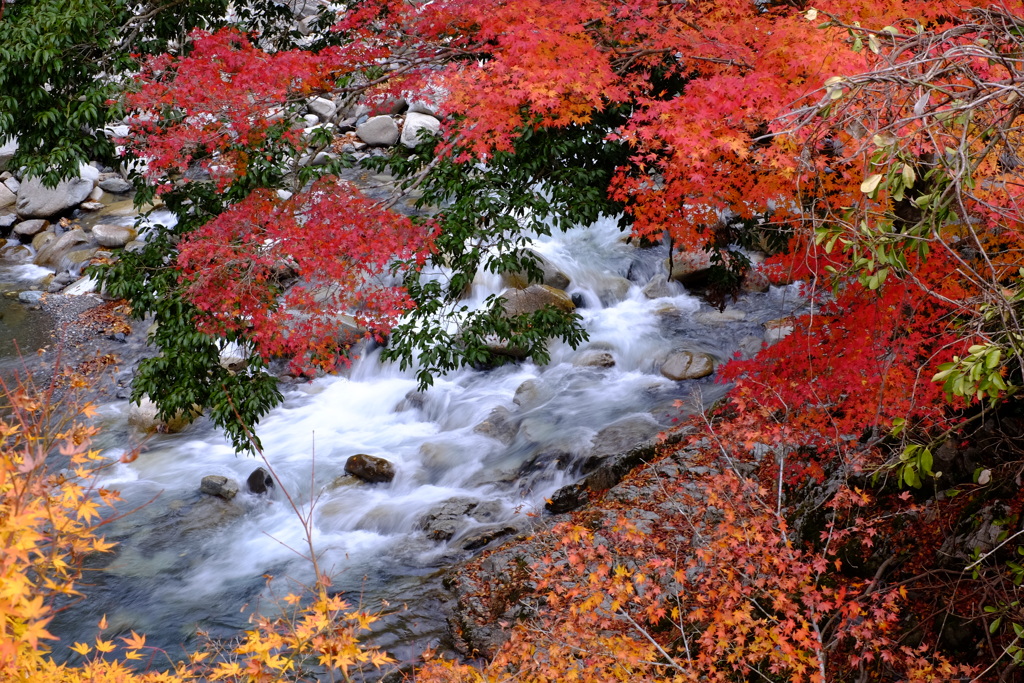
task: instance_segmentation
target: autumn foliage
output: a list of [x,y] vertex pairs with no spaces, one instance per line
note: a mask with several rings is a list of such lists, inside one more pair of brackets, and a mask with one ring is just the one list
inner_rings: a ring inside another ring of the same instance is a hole
[[[182,53],[145,60],[123,104],[135,119],[125,145],[178,220],[138,258],[137,298],[155,309],[157,281],[189,344],[214,354],[200,378],[233,379],[217,369],[215,340],[237,341],[256,352],[255,378],[278,356],[292,360],[294,370],[335,367],[355,334],[383,341],[410,309],[441,307],[436,280],[415,278],[455,264],[468,252],[472,272],[451,275],[456,284],[471,281],[484,253],[524,238],[505,223],[493,233],[458,232],[453,208],[468,187],[518,221],[534,209],[483,184],[493,164],[549,193],[551,172],[523,152],[539,138],[571,150],[560,159],[581,183],[596,177],[599,208],[619,212],[635,237],[721,254],[737,245],[780,245],[763,268],[778,284],[799,281],[808,307],[785,323],[793,332],[755,357],[726,365],[720,377],[736,384],[712,420],[698,424],[684,462],[661,461],[635,480],[658,491],[639,500],[611,501],[556,528],[520,595],[538,610],[483,667],[433,661],[417,675],[421,680],[928,681],[1007,679],[1019,674],[1024,627],[1016,540],[1024,502],[1018,490],[1021,427],[1014,395],[1022,384],[1021,135],[1024,24],[1009,3],[833,0],[799,2],[600,0],[436,0],[427,4],[369,0],[335,17],[306,49],[277,50],[239,29],[194,32]],[[169,673],[134,673],[107,657],[111,640],[73,646],[88,660],[81,670],[55,665],[46,655],[54,597],[73,594],[80,558],[107,548],[92,528],[105,493],[81,484],[100,461],[88,447],[89,428],[34,421],[46,408],[26,392],[14,392],[0,471],[4,549],[0,667],[14,680],[287,680],[301,677],[307,664],[347,679],[350,669],[386,658],[358,645],[357,633],[373,620],[329,593],[325,576],[283,618],[260,618],[236,648],[213,655],[201,651]],[[428,87],[444,93],[441,135],[381,163],[399,176],[399,189],[440,198],[433,218],[401,216],[389,200],[369,199],[345,175],[354,159],[337,153],[331,128],[298,124],[307,98],[323,94],[376,111],[394,97]],[[953,616],[981,632],[971,653],[940,644]],[[949,550],[982,523],[1006,527],[991,546]],[[969,437],[985,432],[988,450],[965,457]],[[142,635],[123,639],[130,660],[146,647]],[[585,155],[594,145],[609,151],[610,169]],[[237,392],[219,408],[221,418],[243,407]],[[47,473],[47,456],[71,463],[60,475]],[[684,472],[695,461],[709,469],[703,476]],[[949,454],[945,473],[937,465],[940,448]]]

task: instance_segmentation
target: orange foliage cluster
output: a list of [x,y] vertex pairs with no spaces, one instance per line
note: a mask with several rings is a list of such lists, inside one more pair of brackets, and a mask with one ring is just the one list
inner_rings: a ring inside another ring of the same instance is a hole
[[[89,445],[97,430],[83,420],[96,416],[94,407],[67,399],[55,402],[53,390],[39,391],[26,384],[4,392],[7,399],[0,425],[0,681],[32,683],[178,683],[213,680],[235,683],[263,683],[299,679],[310,672],[347,680],[352,669],[368,664],[379,667],[391,660],[382,652],[359,644],[358,635],[376,621],[376,614],[353,608],[338,596],[328,594],[329,579],[320,575],[306,598],[291,594],[282,600],[286,608],[280,616],[260,616],[235,647],[226,651],[214,645],[191,654],[188,661],[152,668],[153,661],[160,652],[146,645],[146,637],[135,632],[119,637],[106,633],[106,617],[101,620],[95,642],[66,645],[85,659],[79,666],[56,663],[50,656],[54,636],[46,630],[56,611],[71,598],[86,599],[76,587],[85,557],[115,549],[98,532],[114,512],[117,494],[95,485],[98,474],[110,463]],[[86,386],[81,375],[69,375],[62,380],[73,392]]]

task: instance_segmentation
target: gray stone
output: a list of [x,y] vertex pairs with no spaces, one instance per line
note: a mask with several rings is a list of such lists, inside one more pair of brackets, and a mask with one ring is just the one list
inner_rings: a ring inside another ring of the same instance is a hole
[[395,472],[393,464],[385,459],[365,454],[357,454],[348,458],[344,468],[345,472],[371,483],[386,483],[394,480]]
[[31,242],[31,247],[38,253],[48,243],[56,239],[56,235],[51,226],[51,228],[34,236]]
[[100,180],[98,186],[107,192],[115,194],[125,194],[130,193],[133,189],[133,185],[123,178],[118,175]]
[[219,497],[226,500],[230,500],[234,498],[238,492],[239,488],[236,482],[226,477],[219,475],[209,475],[204,477],[201,481],[200,491],[205,494]]
[[441,109],[442,104],[448,98],[448,91],[438,85],[431,83],[427,83],[418,92],[405,92],[404,96],[408,104],[408,112],[425,114],[436,117]]
[[103,189],[97,186],[94,186],[88,198],[88,202],[101,202],[104,196],[104,192]]
[[673,380],[686,380],[702,378],[711,375],[714,371],[714,359],[709,354],[687,351],[671,353],[662,366],[660,371],[663,376]]
[[652,438],[661,431],[661,427],[651,414],[643,413],[622,418],[604,428],[595,436],[589,458],[598,459],[627,452]]
[[417,527],[425,532],[428,538],[437,541],[448,541],[462,528],[467,525],[469,513],[476,508],[479,501],[471,498],[460,497],[447,500],[433,507],[418,520]]
[[87,200],[94,187],[94,180],[87,176],[63,181],[55,188],[46,188],[38,177],[28,178],[22,183],[16,204],[16,212],[24,218],[46,218],[75,207]]
[[47,229],[50,225],[49,221],[42,219],[32,219],[23,221],[14,226],[13,232],[17,235],[25,237],[29,237],[37,235]]
[[462,549],[468,551],[477,550],[490,544],[496,540],[516,533],[518,529],[514,526],[501,524],[489,525],[475,529],[459,540],[459,544]]
[[335,116],[337,109],[336,105],[332,100],[322,97],[315,97],[308,103],[307,108],[310,113],[316,115],[320,121],[328,121]]
[[74,249],[66,254],[65,259],[68,264],[82,264],[89,261],[95,257],[104,257],[111,258],[112,252],[102,250],[97,247],[89,245],[81,249]]
[[123,247],[130,242],[136,239],[137,235],[137,231],[130,227],[113,224],[101,223],[93,226],[91,233],[94,240],[100,245],[104,247],[117,248]]
[[87,201],[80,204],[78,208],[85,211],[95,212],[103,210],[105,206],[102,202],[96,201]]
[[507,445],[511,443],[519,427],[513,418],[509,409],[503,406],[496,406],[489,414],[486,419],[474,427],[474,432],[497,440]]
[[650,299],[654,299],[678,296],[685,292],[679,283],[668,279],[663,274],[657,274],[644,287],[642,291],[645,296]]
[[607,351],[593,349],[584,351],[573,361],[573,365],[580,367],[592,367],[609,368],[615,366],[616,362],[614,356]]
[[0,230],[5,230],[12,227],[16,223],[18,222],[18,218],[16,214],[10,213],[6,213],[4,214],[0,214]]
[[17,194],[19,192],[21,183],[15,177],[11,177],[3,180],[3,185],[13,193]]
[[415,112],[408,112],[405,121],[401,134],[401,141],[404,146],[411,148],[415,147],[422,141],[420,136],[424,132],[431,134],[437,134],[440,130],[440,121],[436,118],[427,114]]
[[39,304],[43,298],[44,294],[42,291],[32,290],[28,290],[18,293],[18,300],[23,303],[31,305]]
[[64,260],[68,253],[78,246],[89,243],[89,239],[83,230],[77,228],[64,233],[53,240],[46,243],[44,247],[39,251],[33,262],[37,265],[58,270],[64,269]]
[[518,406],[524,411],[528,411],[538,407],[546,403],[554,397],[555,391],[553,387],[536,379],[528,379],[517,388],[513,398],[513,403]]
[[388,146],[396,144],[401,136],[397,125],[391,117],[386,115],[372,117],[356,128],[356,134],[365,143],[375,146]]
[[609,275],[601,279],[593,285],[594,290],[597,294],[603,306],[611,306],[620,302],[626,299],[629,293],[632,283],[627,279],[619,276]]
[[17,199],[16,193],[12,191],[4,184],[0,184],[0,208],[4,208],[12,205],[16,203]]
[[545,285],[534,284],[525,289],[507,289],[499,295],[505,300],[503,307],[506,315],[511,316],[535,312],[543,309],[549,305],[567,312],[572,311],[576,308],[571,299],[564,291]]
[[6,170],[11,160],[18,149],[18,143],[17,138],[9,138],[0,145],[0,171]]
[[710,309],[697,312],[693,317],[695,322],[706,325],[713,324],[721,324],[742,321],[746,319],[746,312],[740,309],[733,307],[728,307],[724,310]]

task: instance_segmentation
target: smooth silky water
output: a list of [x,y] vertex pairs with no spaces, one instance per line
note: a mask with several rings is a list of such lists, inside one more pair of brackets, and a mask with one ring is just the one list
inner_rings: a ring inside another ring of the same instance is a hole
[[[127,465],[118,461],[143,438],[127,426],[127,402],[105,406],[98,443],[112,463],[101,484],[122,491],[124,516],[102,530],[119,545],[111,555],[91,558],[82,591],[88,598],[59,614],[50,629],[61,638],[54,655],[76,661],[66,646],[95,638],[99,619],[107,614],[110,636],[137,630],[174,659],[196,645],[199,631],[217,638],[235,636],[254,609],[273,614],[276,600],[312,579],[303,525],[283,494],[286,489],[305,517],[312,511],[312,540],[321,564],[352,603],[375,609],[387,600],[387,614],[370,639],[401,661],[412,661],[425,646],[444,641],[442,572],[469,554],[458,543],[477,523],[472,520],[449,542],[435,542],[417,527],[420,517],[443,501],[461,496],[489,502],[491,522],[527,526],[542,512],[546,497],[574,479],[599,430],[625,417],[649,413],[666,429],[687,413],[720,398],[726,389],[711,378],[676,383],[659,375],[660,359],[673,350],[702,351],[724,362],[763,331],[761,323],[792,311],[799,303],[791,287],[743,297],[734,307],[746,312],[741,322],[717,322],[708,305],[690,294],[650,300],[641,291],[648,274],[663,269],[664,249],[641,250],[627,244],[612,219],[595,225],[536,240],[534,247],[570,277],[590,339],[577,350],[554,343],[550,365],[514,364],[489,371],[461,370],[441,378],[419,395],[413,373],[380,363],[376,351],[356,360],[347,374],[284,387],[286,400],[260,423],[258,431],[278,486],[262,497],[245,492],[245,479],[263,461],[235,453],[207,421],[202,419],[180,434],[148,437],[137,460]],[[362,484],[343,477],[345,460],[358,452],[383,457],[395,464],[396,476],[390,484]],[[495,410],[504,408],[520,426],[508,445],[473,430]],[[234,478],[242,490],[231,503],[199,494],[199,479],[212,473]],[[614,368],[580,367],[573,362],[593,348],[613,354]],[[480,277],[470,297],[476,302],[502,289],[496,277]],[[529,380],[535,382],[529,396],[514,404],[516,390]],[[536,457],[547,452],[566,456],[548,460]],[[639,282],[623,283],[630,271]]]

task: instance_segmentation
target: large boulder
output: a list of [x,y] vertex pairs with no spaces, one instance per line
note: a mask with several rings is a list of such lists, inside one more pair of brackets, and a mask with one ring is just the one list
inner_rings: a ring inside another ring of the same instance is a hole
[[661,367],[661,375],[673,380],[685,380],[702,378],[711,375],[714,371],[714,358],[707,354],[689,351],[681,351],[670,354]]
[[348,458],[344,468],[345,472],[371,483],[386,483],[394,480],[395,472],[393,464],[386,459],[364,454],[357,454]]
[[373,116],[356,128],[356,135],[365,143],[375,146],[388,146],[396,144],[400,137],[399,129],[393,118],[387,115]]
[[428,114],[413,112],[409,112],[406,116],[405,122],[401,134],[401,141],[404,146],[411,148],[416,147],[421,141],[421,134],[425,131],[430,134],[435,134],[439,132],[440,128],[440,121],[436,118]]
[[83,230],[77,228],[69,231],[47,242],[37,253],[34,263],[39,266],[60,270],[64,269],[66,256],[73,250],[81,245],[90,243],[90,239]]
[[549,305],[566,312],[574,311],[575,307],[570,296],[562,290],[546,285],[535,284],[523,289],[507,289],[499,295],[506,301],[503,306],[505,314],[509,316],[532,313],[543,309]]
[[667,279],[663,274],[657,274],[646,284],[642,290],[643,294],[649,299],[654,299],[679,296],[685,291],[678,282]]
[[24,218],[47,218],[76,207],[88,199],[94,188],[98,173],[95,169],[83,165],[82,176],[63,181],[54,188],[46,188],[41,179],[34,177],[24,179],[19,190],[15,211]]
[[4,208],[15,204],[17,200],[16,194],[8,188],[6,184],[0,184],[0,208]]

